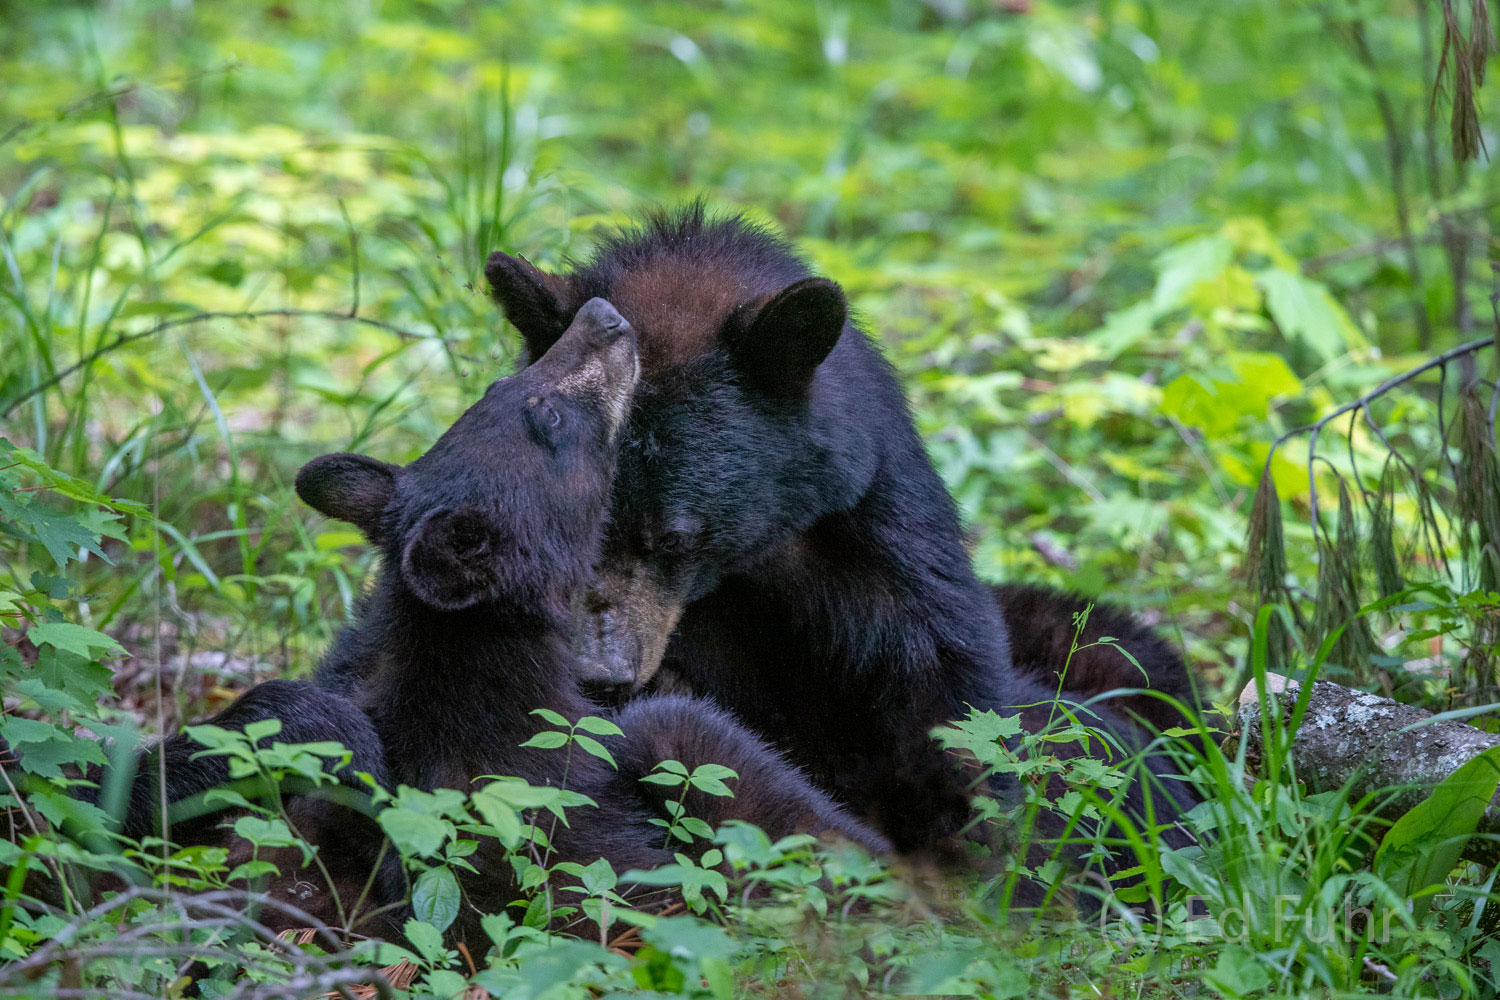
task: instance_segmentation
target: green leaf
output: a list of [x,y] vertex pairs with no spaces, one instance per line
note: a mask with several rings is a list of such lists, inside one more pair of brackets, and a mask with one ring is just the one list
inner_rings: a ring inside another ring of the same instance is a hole
[[[726,960],[732,957],[737,949],[735,942],[722,928],[702,920],[685,916],[660,919],[641,929],[641,938],[677,959],[694,960],[711,959]],[[670,877],[682,874],[680,865],[667,869],[657,869],[656,872]],[[645,884],[675,884],[670,881],[642,883]],[[703,869],[690,869],[699,872]]]
[[591,737],[576,733],[574,740],[585,752],[608,763],[612,767],[617,769],[617,765],[611,753],[601,744]]
[[733,792],[720,778],[709,776],[700,776],[696,774],[689,780],[693,787],[709,795],[720,797],[733,797]]
[[[480,971],[473,983],[485,988],[493,997],[538,1000],[549,998],[594,996],[600,990],[582,988],[562,989],[575,980],[585,984],[598,976],[591,971],[597,967],[618,968],[624,964],[623,959],[606,951],[595,942],[552,937],[546,946],[526,953],[524,960],[514,967],[498,964]],[[500,924],[500,917],[495,917],[494,931],[486,928],[498,945],[510,939],[510,921]],[[617,991],[606,991],[607,996],[622,996]]]
[[283,725],[280,719],[270,718],[250,722],[243,727],[244,737],[252,744],[256,744],[262,739],[279,734],[282,730]]
[[712,838],[713,831],[707,822],[697,817],[688,816],[681,819],[678,824],[682,829],[696,837],[705,839]]
[[480,789],[473,794],[472,801],[475,811],[479,813],[482,820],[496,831],[498,838],[507,849],[514,849],[522,840],[522,825],[517,808],[502,795],[496,787],[497,781]]
[[451,969],[436,969],[429,972],[424,978],[423,984],[425,988],[424,993],[429,996],[443,998],[453,998],[462,997],[467,986],[467,982],[464,976]]
[[435,867],[427,870],[420,875],[413,890],[412,902],[413,912],[417,919],[431,925],[440,931],[446,930],[454,921],[459,911],[460,895],[458,882],[452,870],[446,867]]
[[548,876],[548,871],[540,865],[534,864],[527,867],[522,874],[520,887],[523,892],[529,892],[546,883]]
[[409,961],[414,965],[420,965],[422,960],[420,956],[402,947],[383,941],[370,942],[374,946],[368,953],[370,963],[378,966],[393,965],[403,961]]
[[578,875],[585,890],[591,895],[597,895],[614,889],[618,883],[617,876],[608,860],[602,857],[582,868]]
[[282,819],[273,817],[269,818],[252,815],[237,818],[233,827],[236,833],[258,847],[273,847],[296,846],[300,843]]
[[122,655],[126,652],[116,640],[96,630],[72,623],[50,622],[32,626],[27,635],[36,646],[47,645],[76,654],[86,659],[94,659],[92,651],[97,649],[107,654]]
[[1158,281],[1152,297],[1152,308],[1162,311],[1173,309],[1184,304],[1193,288],[1202,282],[1217,278],[1233,260],[1233,247],[1229,240],[1220,234],[1211,234],[1186,241],[1163,252],[1157,258]]
[[1271,352],[1233,351],[1226,355],[1227,365],[1236,377],[1237,384],[1250,391],[1254,402],[1246,406],[1242,400],[1237,404],[1242,411],[1253,412],[1263,409],[1266,402],[1278,397],[1299,395],[1303,390],[1302,384],[1282,356]]
[[1423,889],[1441,883],[1458,863],[1464,848],[1500,786],[1500,746],[1487,750],[1459,767],[1435,787],[1429,797],[1398,819],[1386,833],[1376,854],[1374,869],[1392,888],[1413,900],[1413,916],[1420,920],[1431,904],[1431,895],[1419,895]]
[[43,546],[60,569],[78,557],[75,550],[81,549],[96,555],[107,563],[111,561],[100,546],[101,533],[91,528],[77,515],[61,512],[44,503],[19,499],[0,490],[0,519],[8,520],[18,527],[23,534]]
[[76,655],[46,647],[41,650],[30,676],[23,677],[15,682],[15,691],[50,713],[65,711],[86,717],[98,709],[97,701],[112,694],[112,674],[108,667]]
[[1020,716],[1003,716],[990,710],[974,711],[965,719],[950,725],[934,728],[933,734],[944,746],[967,750],[979,761],[986,764],[994,764],[1002,760],[1006,742],[1022,732]]
[[1126,308],[1110,313],[1101,328],[1088,336],[1087,340],[1098,349],[1105,360],[1112,359],[1148,336],[1162,313],[1151,301],[1144,301]]
[[639,780],[644,783],[648,783],[670,787],[677,787],[683,784],[686,778],[682,776],[669,774],[652,773],[641,777]]
[[1220,404],[1218,383],[1197,373],[1187,373],[1174,378],[1164,389],[1161,403],[1163,412],[1185,425],[1202,431],[1211,438],[1221,437],[1235,428],[1237,421],[1236,411]]
[[519,745],[523,747],[532,747],[546,749],[554,749],[559,748],[567,744],[569,740],[568,734],[560,731],[551,730],[538,733]]
[[204,271],[205,276],[214,281],[232,288],[237,287],[244,281],[246,270],[243,263],[236,258],[226,257],[218,260]]
[[1211,370],[1180,375],[1163,389],[1161,404],[1162,410],[1186,425],[1201,430],[1210,438],[1226,437],[1236,430],[1242,418],[1266,419],[1270,403],[1276,398],[1302,394],[1302,385],[1281,356],[1268,352],[1230,352]]
[[1237,998],[1259,993],[1271,984],[1271,975],[1264,958],[1239,945],[1230,945],[1221,952],[1215,966],[1204,975],[1205,981],[1226,998]]
[[486,914],[480,918],[481,928],[494,944],[503,948],[509,938],[511,930],[515,927],[514,923],[508,914]]
[[62,768],[69,765],[102,764],[107,760],[102,748],[94,741],[76,736],[58,727],[52,738],[25,744],[20,766],[27,772],[54,779],[63,777]]
[[713,958],[700,958],[699,967],[705,983],[716,1000],[731,1000],[734,992],[734,981],[732,969],[729,963],[721,959]]
[[1277,325],[1287,337],[1300,340],[1325,360],[1332,360],[1350,348],[1365,345],[1364,337],[1347,314],[1322,285],[1297,273],[1276,268],[1271,268],[1256,273],[1256,280],[1266,297],[1266,306]]
[[623,731],[614,723],[606,719],[593,716],[586,716],[579,719],[577,728],[586,732],[602,736],[616,736],[623,735]]
[[451,953],[444,948],[441,931],[430,924],[416,919],[408,919],[403,928],[406,938],[413,946],[427,963],[435,965],[445,963]]
[[445,856],[451,860],[467,857],[475,853],[479,846],[478,841],[467,839],[452,841],[445,849]]
[[431,856],[439,850],[448,833],[449,827],[441,818],[400,807],[384,809],[378,816],[378,823],[403,855]]
[[531,710],[530,714],[538,716],[551,725],[567,728],[571,728],[565,717],[553,710],[541,708]]
[[231,882],[254,879],[266,875],[277,875],[279,871],[275,864],[269,861],[256,859],[242,863],[235,867],[227,876],[227,881]]
[[244,795],[231,789],[221,788],[207,790],[203,796],[204,804],[224,808],[252,808],[251,803]]
[[109,497],[84,480],[53,468],[31,449],[15,446],[7,439],[0,437],[0,455],[4,456],[5,465],[14,462],[32,471],[43,485],[62,496],[85,503],[115,508],[120,511],[137,515],[149,515],[149,508],[139,502]]
[[184,727],[184,732],[196,742],[206,748],[214,750],[240,750],[248,753],[250,746],[249,741],[243,731],[204,723]]
[[64,730],[49,722],[29,719],[17,716],[4,716],[0,721],[0,735],[11,745],[46,742],[55,739],[66,738],[70,735]]

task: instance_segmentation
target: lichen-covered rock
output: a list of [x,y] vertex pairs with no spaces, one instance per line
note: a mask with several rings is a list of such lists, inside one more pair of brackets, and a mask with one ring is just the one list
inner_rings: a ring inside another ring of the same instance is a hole
[[[1315,681],[1289,751],[1296,775],[1313,793],[1351,787],[1351,802],[1375,792],[1375,808],[1381,813],[1395,818],[1426,798],[1434,786],[1476,755],[1500,745],[1500,738],[1457,720],[1439,718],[1421,709],[1330,682]],[[1291,724],[1302,689],[1300,682],[1268,673],[1265,695],[1252,686],[1241,696],[1236,737],[1226,742],[1226,753],[1233,753],[1242,739],[1245,743],[1247,765],[1261,773],[1264,756],[1262,697],[1273,725],[1285,728]],[[1498,795],[1478,827],[1480,833],[1500,834],[1500,799]],[[1468,851],[1487,860],[1500,858],[1500,848],[1482,838],[1471,839]]]

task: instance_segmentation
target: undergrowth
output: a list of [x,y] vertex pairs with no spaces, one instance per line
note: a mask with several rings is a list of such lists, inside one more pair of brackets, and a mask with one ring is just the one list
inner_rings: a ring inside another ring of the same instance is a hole
[[[1495,373],[1485,309],[1498,182],[1483,121],[1488,3],[1127,2],[718,4],[518,2],[503,6],[392,3],[0,5],[0,609],[6,830],[1,842],[0,993],[29,996],[207,996],[416,995],[534,997],[641,995],[1497,996],[1495,874],[1461,816],[1396,818],[1342,789],[1311,791],[1282,738],[1258,762],[1219,747],[1236,714],[1209,714],[1201,732],[1163,741],[1201,802],[1176,829],[1137,828],[1113,799],[1143,757],[1103,743],[1083,707],[1059,705],[1042,735],[988,714],[955,723],[937,738],[1024,791],[1007,811],[980,799],[979,839],[1005,845],[1007,863],[951,878],[801,839],[774,844],[746,826],[711,831],[685,813],[664,819],[663,838],[711,838],[732,874],[684,861],[652,874],[548,868],[538,816],[591,822],[588,804],[512,781],[464,791],[366,795],[414,890],[402,947],[359,938],[360,899],[342,900],[344,927],[268,940],[253,899],[272,857],[316,861],[275,791],[282,782],[318,785],[334,746],[252,748],[238,735],[198,731],[245,779],[232,826],[251,856],[116,836],[128,763],[143,739],[205,717],[258,679],[305,674],[356,600],[372,558],[355,534],[297,510],[290,471],[329,449],[417,455],[511,359],[515,343],[483,296],[482,260],[497,247],[552,265],[646,205],[705,193],[787,229],[849,296],[902,372],[934,461],[974,527],[976,567],[988,578],[1044,580],[1123,602],[1167,628],[1223,703],[1270,672],[1351,682],[1494,730],[1497,676]],[[450,951],[440,936],[464,902],[457,875],[482,837],[498,837],[522,872],[523,897],[485,922],[486,950]],[[1061,863],[1109,849],[1134,862],[1113,881]],[[541,744],[578,753],[592,730],[538,719]],[[660,784],[734,788],[731,776],[662,764]],[[69,795],[88,766],[104,775],[97,808]],[[1022,877],[1050,889],[1040,911],[1020,906]],[[1429,802],[1488,782],[1481,763]],[[600,940],[569,934],[579,915],[607,926]]]

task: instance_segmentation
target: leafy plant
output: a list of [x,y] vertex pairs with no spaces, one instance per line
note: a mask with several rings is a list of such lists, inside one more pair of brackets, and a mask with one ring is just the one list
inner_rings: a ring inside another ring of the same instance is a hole
[[[1435,708],[1497,701],[1495,359],[1485,313],[1500,174],[1488,167],[1494,12],[1485,0],[1034,2],[603,4],[588,0],[445,6],[10,4],[0,46],[0,670],[7,835],[0,839],[0,989],[19,995],[179,995],[189,961],[213,965],[201,996],[309,994],[372,987],[436,996],[953,994],[1497,996],[1494,869],[1465,861],[1443,870],[1488,779],[1469,773],[1387,832],[1348,796],[1306,794],[1275,743],[1257,771],[1236,754],[1182,751],[1203,799],[1181,848],[1125,822],[1113,795],[1138,760],[1091,730],[1086,706],[1050,705],[1044,734],[979,714],[942,731],[950,749],[1023,793],[972,831],[1023,859],[1001,875],[923,882],[854,852],[734,826],[709,832],[685,812],[694,773],[660,769],[664,842],[684,847],[653,901],[688,892],[701,912],[650,919],[608,866],[550,864],[551,832],[593,812],[575,793],[493,777],[471,789],[370,795],[415,890],[406,946],[371,949],[321,934],[297,947],[248,940],[238,905],[263,859],[232,870],[222,848],[119,842],[124,781],[140,737],[199,719],[259,678],[305,674],[357,598],[371,556],[356,536],[302,512],[288,484],[311,454],[377,444],[393,456],[418,454],[515,355],[483,293],[482,260],[497,247],[553,265],[645,205],[700,195],[775,222],[846,289],[862,322],[900,369],[934,461],[974,528],[974,565],[986,578],[1050,581],[1154,615],[1225,694],[1271,669],[1357,681]],[[244,776],[242,831],[265,850],[302,852],[267,780],[326,784],[319,748],[259,747],[204,731]],[[509,912],[485,915],[486,955],[445,944],[478,844],[498,842],[526,888]],[[1141,863],[1114,884],[1067,886],[1059,858],[1096,853],[1104,837]],[[533,744],[610,759],[608,721],[546,719]],[[1059,886],[1041,915],[1012,912],[1021,872]],[[1383,918],[1324,935],[1323,915],[1346,900]],[[552,928],[568,910],[603,928],[598,942]],[[1208,918],[1248,927],[1242,940],[1203,934]],[[1250,583],[1238,574],[1251,527]],[[97,780],[97,807],[72,796]]]

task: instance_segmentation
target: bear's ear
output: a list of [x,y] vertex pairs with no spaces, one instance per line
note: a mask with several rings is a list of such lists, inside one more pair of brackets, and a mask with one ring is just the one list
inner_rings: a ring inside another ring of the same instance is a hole
[[394,491],[398,467],[358,454],[336,453],[319,457],[306,464],[298,473],[295,480],[295,491],[305,503],[327,516],[356,525],[371,541],[377,541],[383,513]]
[[440,610],[459,611],[499,595],[502,548],[512,548],[493,520],[474,508],[440,509],[425,516],[411,533],[402,555],[402,577],[415,595],[425,603]]
[[541,357],[564,332],[569,320],[565,305],[568,290],[565,278],[543,272],[523,257],[515,257],[496,251],[489,256],[485,269],[493,298],[502,308],[507,318],[521,333],[525,341],[531,360]]
[[839,284],[817,277],[800,280],[759,304],[747,306],[725,333],[726,346],[738,369],[760,388],[775,395],[790,396],[805,394],[815,371],[836,344],[847,320],[847,305]]

